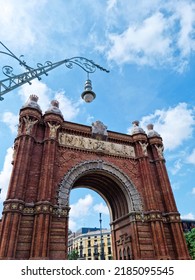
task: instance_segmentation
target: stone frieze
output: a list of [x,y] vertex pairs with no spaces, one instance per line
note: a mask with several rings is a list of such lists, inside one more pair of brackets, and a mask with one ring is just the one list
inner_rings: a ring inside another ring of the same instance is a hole
[[58,138],[59,144],[64,146],[86,150],[94,152],[101,152],[107,154],[118,156],[127,157],[135,157],[135,151],[133,146],[109,142],[86,137],[74,135],[60,132]]

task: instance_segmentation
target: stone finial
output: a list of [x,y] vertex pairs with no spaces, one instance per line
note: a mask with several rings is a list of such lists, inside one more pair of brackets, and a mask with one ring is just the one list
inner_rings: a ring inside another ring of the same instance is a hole
[[156,132],[153,128],[154,128],[154,125],[153,124],[149,124],[147,125],[148,133],[147,134],[149,138],[152,137],[156,136],[159,137],[160,137],[160,134]]
[[134,134],[142,133],[146,133],[145,132],[142,128],[139,127],[139,121],[135,120],[137,121],[134,121],[132,122],[133,126],[131,132],[132,136]]
[[63,116],[60,109],[59,108],[59,102],[56,100],[52,100],[50,104],[50,106],[46,112],[44,113],[52,113],[61,115],[63,118]]
[[31,95],[30,95],[28,100],[26,102],[22,107],[23,108],[29,107],[39,110],[41,113],[41,109],[37,102],[38,100],[38,96],[37,96],[33,94]]

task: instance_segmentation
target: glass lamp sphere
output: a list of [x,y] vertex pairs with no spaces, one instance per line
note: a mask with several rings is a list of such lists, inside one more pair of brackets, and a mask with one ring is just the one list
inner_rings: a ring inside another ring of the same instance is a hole
[[84,91],[81,95],[82,99],[87,103],[89,103],[93,101],[95,99],[96,95],[92,90],[92,87],[91,80],[88,79],[87,81],[86,79]]
[[92,91],[84,91],[81,96],[83,100],[87,103],[88,103],[92,102],[95,98],[96,96],[94,92]]

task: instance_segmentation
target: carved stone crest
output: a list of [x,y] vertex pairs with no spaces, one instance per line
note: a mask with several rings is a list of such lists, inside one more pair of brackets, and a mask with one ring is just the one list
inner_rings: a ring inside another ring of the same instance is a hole
[[108,135],[107,129],[107,125],[106,127],[101,121],[96,121],[92,123],[92,137],[97,139],[100,140],[106,140]]

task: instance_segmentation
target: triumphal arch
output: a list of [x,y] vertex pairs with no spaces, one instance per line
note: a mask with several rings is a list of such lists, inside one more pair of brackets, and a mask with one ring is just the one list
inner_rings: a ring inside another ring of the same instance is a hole
[[14,143],[13,168],[6,200],[5,200],[1,224],[0,247],[0,259],[67,259],[69,203],[69,197],[72,189],[82,187],[90,188],[100,194],[107,203],[110,213],[113,255],[113,259],[190,259],[183,234],[180,217],[177,209],[167,173],[163,151],[162,139],[159,134],[155,132],[152,125],[148,125],[148,133],[139,127],[139,121],[133,122],[131,135],[123,134],[107,130],[106,126],[98,120],[89,126],[68,122],[64,120],[57,101],[52,101],[49,109],[43,114],[39,106],[37,96],[31,95],[28,101],[20,110],[18,133]]

